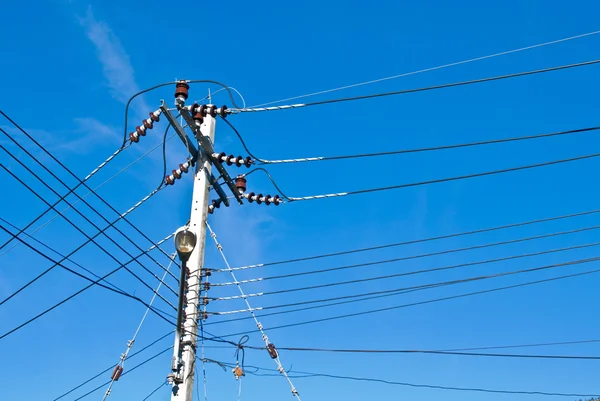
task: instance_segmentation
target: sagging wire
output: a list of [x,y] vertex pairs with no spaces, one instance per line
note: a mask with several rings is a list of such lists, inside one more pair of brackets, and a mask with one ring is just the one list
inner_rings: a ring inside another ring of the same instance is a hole
[[[195,103],[199,103],[214,96],[218,93],[226,89],[224,88],[222,88],[218,90],[209,95],[205,96],[205,97],[195,102]],[[237,89],[233,87],[229,87],[229,89],[234,91],[238,94],[241,99],[243,104],[243,108],[246,108],[246,104],[245,100],[243,96]]]
[[111,381],[101,401],[105,401],[112,392],[112,388],[115,382],[118,381],[123,372],[125,363],[139,333],[156,298],[165,279],[166,279],[167,273],[170,269],[176,256],[176,252],[171,254],[171,260],[167,267],[167,269],[163,275],[143,315],[141,320],[136,329],[131,339],[127,343],[126,351],[120,356],[120,361],[115,367],[111,376]]
[[[238,284],[237,286],[241,296],[242,296],[249,310],[249,312],[253,318],[259,331],[261,332],[262,338],[271,357],[275,362],[278,368],[278,370],[286,379],[290,386],[292,394],[296,397],[298,401],[301,401],[299,394],[293,383],[287,374],[281,363],[279,355],[274,345],[269,340],[264,330],[262,325],[258,320],[241,286]],[[211,238],[212,238],[225,264],[229,270],[234,282],[238,281],[223,251],[222,245],[218,241],[217,236],[208,223],[206,222],[207,229],[209,230]]]

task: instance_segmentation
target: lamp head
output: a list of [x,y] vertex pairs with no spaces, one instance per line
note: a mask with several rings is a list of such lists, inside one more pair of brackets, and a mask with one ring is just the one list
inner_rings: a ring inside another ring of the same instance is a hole
[[191,231],[184,227],[182,227],[176,232],[175,237],[175,244],[177,252],[179,257],[183,262],[188,260],[196,245],[196,235]]

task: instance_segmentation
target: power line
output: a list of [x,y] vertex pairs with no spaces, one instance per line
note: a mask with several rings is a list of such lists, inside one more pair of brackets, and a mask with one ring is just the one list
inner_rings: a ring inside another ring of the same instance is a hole
[[[19,237],[17,240],[41,256],[63,268],[63,269],[100,287],[135,300],[141,303],[145,306],[149,306],[140,298],[130,294],[122,290],[115,286],[112,287],[102,284],[101,281],[109,282],[94,274],[100,281],[95,281],[88,277],[69,268],[61,263],[58,262],[48,256],[36,248],[32,246]],[[171,317],[174,317],[156,307],[152,307],[153,312]],[[0,229],[1,229],[10,235],[14,235],[4,227],[0,225]],[[0,302],[0,306],[2,304],[12,297],[12,295]]]
[[481,177],[537,168],[566,163],[599,157],[600,153],[595,153],[586,155],[540,163],[489,171],[464,175],[424,181],[376,188],[367,189],[338,193],[334,193],[300,197],[288,197],[288,202],[314,200],[354,195],[378,192],[427,185],[442,183]]
[[171,254],[171,261],[168,266],[166,272],[164,273],[160,283],[158,285],[149,303],[147,308],[144,313],[141,320],[136,329],[130,341],[128,341],[126,350],[120,357],[119,363],[116,365],[116,369],[120,369],[120,373],[117,375],[113,374],[109,385],[102,400],[103,401],[111,394],[113,385],[118,378],[121,374],[124,368],[125,363],[129,354],[142,327],[154,302],[159,291],[174,260],[176,253]]
[[261,107],[277,103],[289,101],[338,91],[371,84],[432,71],[469,63],[515,53],[559,43],[594,35],[600,33],[600,31],[594,31],[560,39],[510,50],[451,63],[400,74],[378,79],[368,81],[320,91],[298,96],[291,97],[275,101],[249,106],[252,108]]
[[[466,247],[449,249],[441,251],[426,253],[376,261],[365,262],[363,263],[339,266],[316,270],[272,276],[268,276],[260,279],[262,281],[295,277],[307,275],[318,274],[361,267],[377,265],[424,258],[445,255],[453,253],[464,252],[481,249],[524,242],[541,239],[554,237],[595,230],[600,229],[600,225],[570,230],[550,233],[546,234],[484,244]],[[507,259],[522,257],[543,255],[544,254],[565,251],[598,245],[599,243],[591,243],[589,244],[572,246],[516,256],[511,256]],[[505,260],[508,258],[499,258],[501,259],[489,259],[482,263],[488,263]],[[428,272],[448,269],[446,268],[433,268],[435,269],[422,270],[417,272]],[[456,267],[471,266],[471,263],[454,266],[450,268]],[[480,265],[482,262],[473,262]],[[404,273],[408,275],[413,273]]]
[[[168,351],[173,348],[173,346],[169,346],[169,347],[147,359],[134,367],[127,372],[123,373],[122,377],[134,371],[140,367],[155,359]],[[74,401],[78,401],[88,396],[109,384],[110,381],[108,381],[104,383],[85,394],[73,400]]]
[[[291,377],[300,379],[303,378],[311,378],[318,377],[366,382],[371,382],[417,388],[423,388],[441,390],[490,393],[509,394],[532,395],[554,396],[575,397],[591,397],[595,395],[580,394],[532,391],[503,390],[480,388],[470,388],[462,387],[419,384],[386,380],[374,378],[347,376],[297,371],[290,370],[289,373],[296,373],[291,375]],[[249,370],[248,373],[257,376],[276,376],[273,374],[260,374]],[[263,370],[268,371],[273,370],[252,366],[248,367],[258,371]]]
[[580,212],[532,220],[505,225],[497,226],[474,230],[412,240],[349,250],[331,253],[322,254],[290,259],[232,268],[233,271],[244,269],[270,266],[293,263],[326,258],[353,254],[396,247],[440,240],[485,233],[519,227],[548,222],[568,219],[600,213],[600,208],[588,211]]
[[[97,186],[93,188],[95,192],[102,187],[110,182],[118,176],[126,171],[133,166],[146,157],[151,153],[161,146],[161,143],[158,144],[120,170],[107,179]],[[57,214],[39,226],[32,230],[30,234],[25,233],[25,229],[21,229],[18,231],[23,231],[24,234],[35,240],[32,235],[38,232],[45,227],[58,218],[61,215]],[[0,252],[0,257],[11,251],[17,244],[13,244],[10,248],[1,253]],[[61,210],[62,214],[71,209],[71,206],[68,206]],[[81,198],[86,198],[93,193],[89,191]],[[72,203],[73,206],[77,204],[82,200],[78,199]],[[167,141],[174,137],[173,135],[166,139]],[[56,203],[53,206],[57,206],[60,201]],[[71,193],[75,190],[72,188]],[[83,181],[87,180],[87,176],[85,180]],[[50,208],[48,211],[53,208]]]
[[301,108],[313,106],[337,103],[376,98],[397,95],[435,90],[454,87],[464,86],[468,85],[514,78],[519,77],[533,75],[562,70],[592,65],[600,63],[600,59],[548,68],[515,73],[471,80],[418,88],[395,91],[358,96],[296,104],[256,108],[234,109],[229,109],[228,113],[258,112],[282,110]]
[[[154,244],[151,239],[136,226],[125,217],[127,213],[121,214],[111,205],[86,184],[85,180],[81,180],[77,175],[51,153],[32,136],[13,120],[0,109],[0,114],[1,114],[34,143],[38,147],[58,164],[82,185],[99,199],[103,203],[108,207],[122,219],[140,235],[152,244]],[[44,164],[39,162],[32,154],[13,138],[4,131],[0,129],[4,134],[8,138],[53,176],[60,181]],[[159,247],[156,248],[165,256],[170,256],[166,252]],[[134,246],[141,250],[135,242],[131,241]],[[29,228],[33,223],[30,223],[25,229]],[[71,189],[61,181],[70,191]],[[155,263],[159,263],[152,258],[151,258]],[[95,209],[90,207],[91,209],[95,211]],[[98,214],[103,217],[99,212]],[[157,191],[161,188],[157,188]],[[0,249],[4,247],[4,244]],[[79,195],[75,194],[80,198]]]
[[[392,310],[433,303],[488,293],[500,291],[548,282],[592,274],[599,273],[600,269],[596,269],[587,271],[545,279],[533,281],[490,289],[456,295],[411,303],[383,308],[381,308],[347,314],[332,316],[325,318],[310,320],[301,322],[293,323],[270,327],[269,330],[273,330],[323,322],[334,320],[360,316],[387,311]],[[232,337],[248,334],[252,332],[246,331],[225,335],[220,337]],[[304,308],[303,310],[314,308]],[[212,324],[208,322],[206,325]],[[215,322],[215,324],[220,322]]]
[[[76,292],[35,316],[17,326],[10,330],[0,335],[0,340],[4,339],[4,338],[26,326],[67,302],[88,289],[95,285],[97,285],[104,280],[138,258],[142,256],[154,248],[156,246],[152,246],[147,250],[133,259],[119,266],[90,284]],[[156,314],[160,317],[170,323],[174,324],[160,314]]]
[[142,401],[146,401],[147,400],[151,397],[163,387],[168,383],[165,381],[163,381],[157,388],[152,391],[149,395],[145,397]]
[[[75,387],[52,400],[53,401],[57,401],[61,399],[82,387],[86,384],[90,382],[104,374],[109,372],[115,367],[112,364],[111,366]],[[131,359],[143,352],[157,343],[171,335],[173,331],[169,331],[169,332],[140,349],[136,352],[132,353],[128,358]],[[96,390],[104,386],[101,384]],[[122,375],[124,375],[128,372],[126,372]]]
[[[61,216],[87,238],[86,242],[64,257],[59,262],[54,264],[4,299],[0,303],[1,305],[20,293],[52,270],[69,257],[75,253],[88,243],[92,242],[112,259],[119,264],[121,263],[113,254],[97,243],[94,239],[105,231],[110,225],[103,230],[98,227],[78,211],[79,214],[83,217],[91,224],[99,230],[98,233],[91,237],[88,235],[69,219],[63,215]],[[51,205],[46,199],[29,186],[15,174],[9,170],[1,163],[0,167],[8,173],[47,205]],[[159,278],[135,258],[121,247],[109,236],[105,234],[107,238],[132,258],[131,261],[134,261],[160,281]],[[152,287],[148,285],[145,281],[125,265],[121,264],[121,266],[147,288],[153,291]],[[175,308],[168,300],[161,295],[158,295],[162,300],[173,308]],[[12,235],[13,238],[18,238],[19,233]],[[59,212],[55,207],[54,211]]]
[[[383,279],[394,277],[398,277],[454,269],[462,267],[467,267],[523,258],[573,250],[591,247],[600,246],[600,242],[580,245],[526,254],[520,254],[494,259],[489,259],[478,261],[427,269],[417,270],[401,273],[389,276],[381,276],[365,279],[364,281]],[[389,290],[384,290],[343,296],[339,296],[322,299],[312,300],[307,300],[298,302],[262,307],[261,310],[268,310],[315,303],[320,303],[340,300],[345,299],[357,299],[351,302],[361,302],[365,300],[372,299],[383,298],[379,296],[368,298],[361,298],[369,296],[385,294],[396,295],[407,292],[411,292],[416,289],[421,289],[421,285],[414,288],[397,288]],[[231,312],[224,313],[220,312],[214,312],[215,315],[224,314],[230,314]],[[333,285],[346,284],[349,282],[337,282]],[[328,304],[324,307],[337,305],[342,303]],[[432,289],[433,284],[425,286]],[[262,295],[268,295],[271,293],[262,293]],[[436,283],[435,286],[441,285]],[[327,284],[324,286],[331,286]]]

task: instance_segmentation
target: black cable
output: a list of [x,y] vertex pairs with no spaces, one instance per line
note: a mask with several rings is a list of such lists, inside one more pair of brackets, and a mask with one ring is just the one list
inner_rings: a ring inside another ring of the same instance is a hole
[[[413,289],[399,288],[342,296],[333,297],[322,299],[312,300],[262,307],[261,310],[269,310],[289,307],[309,304],[336,301],[344,299],[353,299],[353,301],[328,304],[321,307],[327,307],[346,303],[361,302],[366,300],[383,298],[382,294],[396,295],[421,289],[421,285]],[[471,266],[510,260],[534,256],[538,256],[553,253],[596,246],[600,246],[600,242],[586,244],[577,246],[555,249],[533,253],[515,255],[501,258],[479,261],[428,269],[412,271],[400,274],[402,276],[418,274]],[[295,309],[295,311],[303,310],[312,308]],[[432,288],[433,284],[423,289]],[[238,319],[231,319],[226,322],[234,321]],[[268,316],[272,314],[264,314],[261,316]],[[220,315],[217,312],[213,314]]]
[[595,343],[599,343],[600,339],[593,339],[591,340],[584,340],[566,341],[560,342],[538,343],[523,344],[511,345],[495,346],[477,347],[461,348],[449,349],[440,350],[449,352],[458,351],[469,351],[482,350],[501,349],[516,348],[539,347],[546,346],[567,345],[582,344]]
[[[121,375],[121,377],[123,377],[130,373],[134,371],[138,368],[155,359],[168,351],[174,347],[172,346],[171,346],[166,349],[156,354],[137,365]],[[78,401],[88,396],[109,384],[110,384],[111,380],[109,380],[85,394],[73,400],[74,401]]]
[[260,167],[252,169],[250,172],[242,175],[245,177],[257,171],[260,171],[264,173],[268,178],[274,187],[279,193],[282,197],[288,201],[290,201],[290,197],[287,196],[281,189],[275,181],[269,171],[264,168]]
[[[114,369],[115,365],[113,364],[106,369],[87,380],[61,395],[51,401],[57,401],[61,399],[82,387],[86,384],[90,382],[104,374]],[[151,347],[160,341],[171,335],[174,331],[170,331],[164,335],[156,340],[147,345],[135,352],[128,356],[127,360],[131,359],[137,355],[143,352],[147,349]],[[98,389],[105,385],[111,382],[106,382],[108,383],[101,385]]]
[[[71,269],[63,264],[56,261],[20,238],[17,238],[17,240],[38,254],[56,265],[60,266],[67,271],[96,285],[118,294],[138,301],[158,315],[163,314],[175,319],[175,317],[157,308],[150,305],[138,297],[130,294],[122,290],[105,285],[100,282],[96,282],[92,279]],[[0,228],[8,234],[13,236],[15,235],[0,224]],[[13,296],[14,294],[0,302],[1,305]],[[93,275],[99,279],[101,279],[98,275]],[[164,319],[167,319],[163,316],[160,316]],[[35,279],[39,278],[39,276]]]
[[[287,347],[277,346],[278,350],[310,352],[348,353],[356,353],[395,354],[426,354],[443,355],[466,356],[489,357],[515,358],[530,359],[559,359],[582,360],[600,360],[600,356],[586,356],[564,355],[546,355],[524,354],[506,354],[486,353],[464,352],[453,352],[430,350],[400,350],[364,349],[337,349],[315,348]],[[265,350],[265,347],[251,347],[249,346],[245,348],[260,350]]]
[[484,233],[525,226],[535,224],[566,219],[600,213],[600,208],[588,211],[580,212],[552,217],[539,219],[499,226],[469,231],[450,234],[400,242],[350,250],[291,259],[265,263],[251,266],[252,267],[262,267],[293,263],[332,257],[340,256],[401,246],[454,238],[458,237]]
[[[431,257],[461,252],[466,252],[478,249],[482,249],[511,244],[565,235],[600,229],[600,225],[577,229],[521,238],[460,248],[455,248],[442,251],[427,253],[369,262],[334,267],[317,270],[280,275],[263,277],[260,281],[286,278],[330,272],[349,269],[390,263]],[[596,246],[600,243],[593,243],[580,246],[575,246],[557,249],[530,254],[526,254],[523,256],[534,256],[557,252],[566,251],[573,249],[578,249],[583,247]],[[491,259],[483,263],[507,260],[505,257],[500,259]],[[427,272],[446,269],[448,268],[432,269],[417,271],[420,272]],[[461,267],[466,265],[458,265],[453,267]],[[415,274],[413,272],[404,274]],[[482,262],[477,262],[474,264],[479,264]],[[466,264],[467,267],[472,264]],[[515,258],[511,256],[509,259]]]
[[167,171],[166,149],[166,144],[168,131],[171,126],[170,122],[165,130],[163,137],[162,149],[163,163],[163,174],[162,174],[160,182],[157,188],[159,188],[163,186],[165,182],[165,179]]
[[[461,387],[420,384],[392,381],[373,378],[346,376],[296,371],[288,371],[288,373],[297,373],[288,376],[295,379],[320,377],[337,379],[379,383],[417,388],[422,388],[442,390],[489,393],[508,394],[535,395],[573,397],[591,397],[595,395],[584,394],[558,393],[553,392],[531,391],[500,390],[480,388],[469,388]],[[254,372],[247,372],[255,376],[278,376],[281,374],[261,374]],[[258,371],[262,370],[275,372],[277,370],[258,367],[248,366]]]
[[[74,210],[96,228],[99,232],[91,237],[80,228],[55,207],[54,210],[70,224],[89,240],[82,245],[92,242],[108,256],[116,262],[121,263],[113,254],[100,245],[94,240],[98,235],[103,234],[112,242],[130,257],[134,257],[109,236],[104,233],[106,229],[102,230],[81,213],[77,209],[73,208]],[[39,275],[24,285],[0,302],[1,305],[18,294],[32,284],[55,268],[58,264],[54,264]],[[0,167],[47,205],[51,205],[46,199],[22,180],[15,174],[9,170],[1,163]],[[140,277],[124,265],[120,265],[141,283],[165,302],[172,307],[175,308],[169,301],[157,292]],[[50,186],[32,171],[11,154],[15,160],[16,160],[42,183],[54,192]],[[136,259],[131,259],[134,261],[160,281],[162,280]],[[81,248],[78,248],[59,261],[63,263],[66,258],[71,256]],[[13,238],[18,238],[18,232]],[[1,144],[0,148],[6,150]]]
[[[599,273],[600,269],[596,269],[583,272],[560,276],[548,279],[539,280],[485,290],[467,293],[429,300],[383,308],[376,309],[360,312],[356,312],[348,314],[340,315],[300,322],[270,327],[265,330],[273,330],[323,322],[334,320],[360,316],[381,312],[409,307],[426,304],[461,298],[504,290],[532,285],[559,280],[591,274]],[[246,334],[250,334],[254,331],[247,331],[224,335],[220,337],[234,337]]]
[[[127,137],[128,115],[130,103],[137,97],[143,94],[157,89],[165,86],[177,84],[180,81],[176,81],[172,82],[167,82],[156,85],[138,92],[131,97],[129,99],[126,104],[125,112],[124,127],[124,131],[122,147],[126,145],[127,141]],[[189,84],[202,83],[210,83],[221,86],[223,88],[227,91],[233,106],[239,109],[232,92],[229,87],[222,83],[217,81],[209,80],[185,80],[185,82]]]
[[[86,272],[97,278],[101,277],[99,276],[89,269],[76,262],[70,258],[65,257],[65,255],[59,252],[55,249],[51,247],[27,233],[23,234],[33,241],[42,246],[73,264]],[[19,228],[8,221],[0,217],[0,221],[5,224],[18,231],[20,230]],[[112,283],[105,281],[108,285],[117,290],[122,292],[126,292]],[[9,235],[13,236],[17,240],[22,242],[22,240],[15,235],[9,232]],[[63,264],[59,264],[59,266],[64,268]],[[0,228],[4,229],[5,228],[0,225]]]
[[[83,292],[95,285],[96,285],[118,271],[126,265],[132,262],[138,258],[144,255],[144,252],[137,257],[119,266],[90,284],[76,292],[49,308],[23,323],[8,331],[1,335],[0,336],[0,340],[17,331],[43,316],[53,310],[72,299]],[[170,324],[175,325],[174,323],[165,318],[161,315],[158,315],[162,318],[170,323]]]
[[468,179],[494,175],[542,167],[594,158],[600,156],[600,152],[586,155],[540,163],[509,168],[502,169],[464,175],[411,183],[395,185],[384,187],[375,188],[345,192],[336,194],[332,194],[290,198],[289,202],[301,201],[330,198],[334,197],[354,195],[377,192],[421,186]]
[[285,106],[279,106],[251,109],[240,109],[236,112],[250,112],[269,111],[282,110],[336,103],[390,96],[449,88],[481,83],[501,80],[556,71],[597,64],[600,63],[600,60],[589,61],[547,68],[516,73],[497,76],[478,79],[425,87],[394,91],[374,94],[318,101],[295,105]]
[[158,391],[168,383],[165,381],[163,381],[160,385],[147,396],[141,401],[145,401],[147,400]]
[[[82,185],[92,194],[108,207],[139,234],[153,245],[157,245],[152,240],[135,225],[131,222],[97,193],[94,189],[90,188],[84,180],[82,180],[75,174],[63,163],[53,155],[42,145],[19,125],[1,110],[0,113],[1,114],[34,143],[45,153],[57,163]],[[6,137],[14,143],[40,165],[51,174],[54,175],[49,169],[13,138],[9,135],[4,130],[0,129]],[[61,197],[59,197],[59,201],[64,200],[69,193],[75,193],[73,189],[63,183],[71,192],[69,192]],[[29,228],[29,227],[49,210],[47,210],[37,218],[26,226],[25,230]],[[170,257],[162,248],[158,247],[156,248],[165,256]],[[140,250],[141,250],[136,243],[125,236],[130,242]],[[149,256],[149,258],[162,267],[153,257]],[[94,209],[90,207],[93,210],[102,217],[103,216]],[[3,244],[0,248],[1,249],[7,244]],[[176,262],[175,263],[176,266],[180,267]]]
[[[300,291],[304,291],[343,285],[353,284],[379,280],[394,278],[408,275],[412,275],[432,271],[439,270],[452,269],[457,267],[461,267],[461,265],[456,266],[448,266],[446,267],[421,271],[416,271],[371,277],[352,280],[334,282],[303,287],[299,287],[288,289],[278,290],[267,292],[263,292],[262,296],[281,294]],[[563,266],[564,264],[553,265],[555,264],[531,269],[518,270],[511,272],[488,276],[480,276],[476,278],[470,278],[469,281],[476,279],[491,278],[505,275],[509,275],[522,273],[556,267]],[[421,287],[420,285],[416,287],[407,287],[401,290],[408,290]],[[600,243],[592,243],[588,246],[598,246]],[[596,257],[591,260],[585,259],[585,261],[595,261]],[[489,263],[487,260],[482,262]],[[572,248],[577,250],[577,247]],[[567,262],[569,265],[571,262]]]

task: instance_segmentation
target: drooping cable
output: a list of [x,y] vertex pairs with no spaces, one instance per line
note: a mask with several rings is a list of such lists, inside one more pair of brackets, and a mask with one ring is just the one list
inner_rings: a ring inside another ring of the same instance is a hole
[[[32,250],[39,255],[53,263],[54,263],[61,267],[65,270],[93,284],[118,294],[135,300],[143,304],[144,306],[149,307],[142,299],[124,291],[115,286],[110,286],[100,283],[103,281],[109,283],[101,277],[92,273],[92,274],[99,279],[96,281],[76,271],[53,259],[35,247],[25,241],[21,238],[17,236],[17,240],[28,248]],[[174,317],[155,307],[150,307],[151,310],[162,318],[168,321],[165,316]],[[16,236],[0,224],[0,229],[2,230],[11,236]],[[0,305],[15,295],[13,294],[3,300]]]
[[152,391],[149,395],[145,397],[142,401],[145,401],[149,399],[157,392],[166,385],[169,383],[167,381],[163,381],[157,388]]
[[259,112],[284,110],[308,107],[329,104],[369,99],[427,91],[463,86],[475,84],[502,80],[551,72],[593,65],[600,63],[600,59],[577,63],[521,72],[471,80],[418,88],[387,92],[358,96],[303,103],[277,106],[240,109],[229,109],[228,112],[232,113]]
[[[99,230],[97,234],[90,236],[86,233],[76,224],[69,219],[63,214],[62,217],[88,239],[86,242],[68,254],[58,262],[61,263],[81,249],[87,243],[92,242],[108,256],[116,262],[121,263],[113,254],[99,244],[95,239],[99,234],[104,234],[106,229],[116,222],[111,223],[105,229],[101,229],[85,216],[76,209],[75,210],[87,221]],[[6,298],[0,302],[0,306],[21,292],[46,274],[53,270],[58,264],[53,265],[21,287]],[[41,195],[27,184],[20,178],[1,163],[0,168],[4,169],[5,171],[47,205],[50,206],[50,203]],[[153,276],[160,281],[160,278],[153,273],[136,258],[135,258],[109,236],[105,236],[133,259],[130,260],[136,263]],[[154,289],[149,285],[140,277],[129,268],[122,264],[120,265],[130,274],[151,291]],[[161,295],[158,295],[162,300],[173,308],[175,308],[168,300]],[[45,185],[51,189],[39,176],[35,176]],[[54,206],[54,210],[58,213],[60,213],[58,209]],[[19,232],[13,238],[19,238]],[[30,173],[36,175],[26,167]],[[147,253],[142,254],[147,255]]]
[[121,376],[124,369],[124,366],[129,354],[144,323],[160,289],[175,258],[176,252],[171,255],[171,261],[167,267],[167,271],[163,275],[161,281],[158,285],[149,303],[149,305],[145,311],[140,322],[131,338],[127,343],[126,351],[120,356],[120,359],[111,378],[111,381],[101,401],[105,401],[111,393],[114,383]]
[[521,52],[560,43],[591,36],[598,34],[600,31],[593,31],[586,33],[572,36],[519,48],[514,49],[468,59],[418,70],[377,79],[363,82],[320,91],[259,104],[249,107],[252,108],[262,107],[277,103],[286,102],[299,99],[343,90],[372,84],[399,78],[423,73],[447,68],[502,56]]
[[[289,384],[293,395],[299,401],[301,401],[298,392],[282,365],[279,356],[273,344],[269,340],[264,330],[262,325],[258,320],[243,290],[238,283],[237,287],[244,300],[247,307],[259,331],[272,359],[275,361],[278,370],[285,378]],[[214,242],[226,266],[230,269],[230,265],[224,253],[221,245],[218,241],[216,235],[208,223],[206,222],[207,229],[209,230],[210,235]],[[230,273],[234,282],[238,281],[234,272],[230,270]]]
[[[15,327],[0,335],[0,340],[1,340],[33,322],[77,296],[95,285],[97,285],[109,277],[123,268],[130,263],[154,249],[158,245],[153,245],[144,252],[124,264],[120,264],[119,266],[83,288],[67,297],[33,317]],[[174,323],[165,318],[161,314],[156,314],[173,325]],[[173,237],[172,233],[167,239]],[[160,240],[157,244],[164,242]],[[52,262],[57,264],[60,262]]]
[[[18,129],[22,133],[39,148],[74,178],[89,191],[99,200],[119,216],[132,228],[145,239],[152,244],[152,240],[135,225],[128,220],[124,214],[120,214],[117,210],[102,197],[93,190],[86,182],[82,180],[70,169],[50,152],[31,135],[13,120],[0,110],[0,113]],[[62,181],[50,170],[16,140],[2,129],[0,131],[31,158],[37,162],[45,170],[52,175],[68,189],[72,189]],[[142,249],[135,241],[129,240],[129,236],[125,236],[132,244],[140,250]],[[162,253],[164,256],[169,257],[168,253],[158,247],[158,251]],[[89,207],[96,212],[102,217],[104,216],[89,205]],[[156,260],[151,257],[153,261],[161,266],[164,271],[164,266],[159,264]],[[29,223],[25,229],[28,229],[32,223]],[[74,192],[73,193],[80,199],[82,198]],[[0,248],[2,248],[7,244],[3,244]],[[82,199],[85,204],[87,202]],[[160,190],[159,187],[156,191]],[[116,227],[115,230],[119,231]]]

